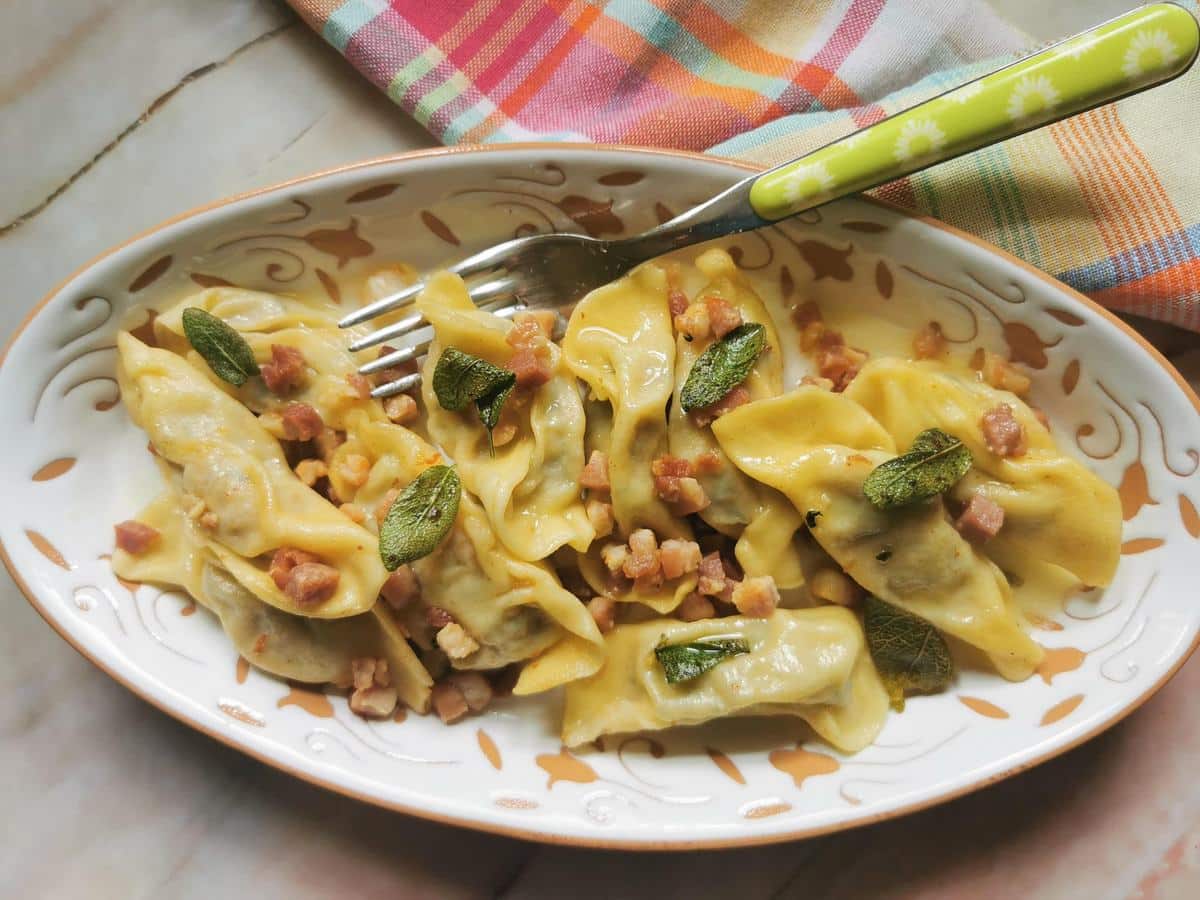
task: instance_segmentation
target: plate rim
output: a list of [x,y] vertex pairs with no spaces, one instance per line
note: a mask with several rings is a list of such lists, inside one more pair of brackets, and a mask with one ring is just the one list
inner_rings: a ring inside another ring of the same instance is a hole
[[[1149,687],[1111,718],[1062,743],[989,776],[943,793],[853,820],[736,837],[682,839],[605,837],[568,834],[493,822],[464,815],[442,813],[406,802],[392,800],[323,778],[237,739],[236,734],[216,731],[156,697],[133,679],[119,674],[58,625],[19,572],[0,537],[0,559],[27,602],[68,645],[115,682],[155,708],[188,727],[277,770],[342,796],[430,821],[545,844],[603,849],[645,851],[679,851],[760,846],[817,837],[901,817],[965,796],[1019,774],[1066,753],[1123,721],[1162,689],[1200,646],[1200,631],[1183,654]],[[667,157],[719,164],[751,173],[765,171],[769,166],[691,151],[600,143],[518,142],[492,145],[439,147],[380,156],[332,167],[232,195],[185,210],[131,236],[83,263],[51,288],[29,311],[0,350],[1,371],[13,346],[45,307],[77,278],[106,259],[168,227],[222,207],[352,171],[430,158],[526,151],[566,154],[588,152]],[[875,197],[856,194],[857,198],[972,244],[1061,292],[1065,297],[1108,320],[1168,374],[1200,415],[1200,398],[1174,366],[1147,339],[1111,311],[1051,275],[983,239],[944,222]]]

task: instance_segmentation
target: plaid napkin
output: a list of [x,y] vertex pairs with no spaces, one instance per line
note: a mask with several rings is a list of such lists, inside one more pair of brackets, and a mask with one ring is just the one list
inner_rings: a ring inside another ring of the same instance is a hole
[[[289,0],[310,25],[395,102],[445,144],[526,140],[593,141],[687,148],[766,163],[786,161],[997,66],[1031,45],[1030,39],[978,0],[606,0]],[[877,195],[982,236],[1111,307],[1200,331],[1200,72],[1199,66],[1171,84],[994,146],[878,189]]]

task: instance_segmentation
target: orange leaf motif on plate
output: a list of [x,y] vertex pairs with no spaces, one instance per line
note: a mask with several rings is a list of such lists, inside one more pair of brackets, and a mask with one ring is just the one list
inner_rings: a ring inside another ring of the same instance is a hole
[[169,254],[158,259],[149,266],[131,282],[128,288],[130,293],[137,293],[158,279],[168,271],[173,262],[173,256]]
[[838,281],[850,281],[853,277],[853,269],[846,260],[853,250],[853,244],[842,250],[823,242],[814,240],[799,241],[796,246],[804,260],[812,268],[815,281],[828,277]]
[[443,220],[428,210],[423,210],[420,214],[421,220],[428,230],[439,238],[446,242],[456,246],[460,245],[460,240],[457,236]]
[[334,709],[329,699],[325,694],[310,690],[293,684],[289,684],[289,692],[277,701],[277,708],[283,708],[287,706],[296,706],[308,713],[319,718],[332,718],[334,714]]
[[1158,504],[1149,494],[1148,480],[1146,470],[1139,459],[1128,466],[1123,475],[1118,491],[1122,509],[1122,516],[1124,521],[1128,521],[1135,517],[1143,506],[1153,506]]
[[1009,713],[1005,710],[994,704],[988,701],[978,698],[960,695],[958,698],[961,703],[969,709],[982,716],[995,719],[1005,719],[1009,718]]
[[492,738],[482,729],[477,729],[477,741],[481,751],[495,770],[502,770],[502,758],[498,747]]
[[340,289],[335,279],[328,273],[319,267],[315,267],[314,271],[323,287],[330,298],[335,304],[341,305],[341,294]]
[[706,747],[706,751],[713,762],[721,771],[725,775],[738,784],[745,785],[746,781],[736,764],[723,752],[715,748],[710,747]]
[[1040,726],[1046,726],[1054,723],[1066,717],[1076,710],[1085,698],[1083,694],[1079,694],[1068,698],[1052,706],[1043,716],[1039,723]]
[[1061,384],[1065,394],[1070,395],[1074,391],[1077,386],[1080,374],[1080,361],[1076,359],[1071,361],[1065,369],[1062,376]]
[[352,218],[349,225],[343,229],[326,228],[314,230],[302,236],[303,240],[317,251],[333,256],[337,259],[337,267],[341,268],[352,259],[369,256],[374,250],[374,246],[358,235],[358,221]]
[[1165,540],[1160,538],[1137,538],[1125,542],[1121,545],[1120,550],[1121,555],[1134,555],[1153,550],[1165,545]]
[[1053,678],[1058,675],[1078,669],[1083,664],[1087,654],[1083,651],[1073,647],[1063,647],[1059,648],[1043,648],[1045,652],[1043,659],[1035,671],[1046,684],[1052,684]]
[[562,211],[583,228],[592,237],[599,237],[605,234],[619,234],[625,229],[621,219],[612,213],[612,200],[602,202],[578,195],[568,195],[556,204]]
[[346,203],[358,203],[367,202],[388,196],[401,186],[397,183],[383,183],[359,191],[353,194],[346,199]]
[[547,789],[552,788],[557,781],[564,781],[578,783],[591,783],[598,779],[596,772],[586,763],[573,756],[566,748],[562,747],[558,754],[539,754],[535,759],[536,764],[549,774]]
[[790,811],[792,808],[791,804],[784,802],[769,802],[755,805],[754,803],[743,808],[742,814],[744,818],[752,820],[766,818]]
[[894,290],[894,278],[889,268],[883,260],[878,260],[875,271],[875,281],[876,287],[881,296],[886,300],[891,298]]
[[76,462],[76,458],[72,457],[62,457],[45,464],[32,476],[32,480],[36,482],[43,482],[55,479],[62,476],[73,468]]
[[1194,538],[1200,539],[1200,514],[1193,503],[1187,496],[1180,494],[1178,503],[1180,516],[1183,524],[1188,533]]
[[38,532],[26,529],[25,533],[31,544],[46,558],[54,564],[65,570],[69,571],[72,567],[59,551],[48,539]]
[[634,184],[640,182],[644,177],[644,173],[633,171],[619,171],[600,176],[597,180],[599,183],[608,186],[625,186]]
[[1033,329],[1022,323],[1009,322],[1004,324],[1003,331],[1005,339],[1010,349],[1010,356],[1013,361],[1021,362],[1035,369],[1043,369],[1048,365],[1048,359],[1044,350],[1057,345],[1058,341],[1051,343],[1044,342]]
[[838,761],[830,756],[805,750],[799,746],[792,750],[774,750],[768,756],[769,761],[773,767],[791,776],[796,787],[800,788],[805,780],[810,777],[836,772],[840,767]]

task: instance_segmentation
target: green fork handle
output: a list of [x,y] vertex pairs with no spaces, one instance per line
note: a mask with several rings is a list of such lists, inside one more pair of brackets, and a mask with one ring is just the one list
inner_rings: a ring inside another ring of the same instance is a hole
[[1200,27],[1191,14],[1173,3],[1159,3],[1140,8],[890,117],[753,179],[748,202],[759,217],[772,222],[846,195],[866,189],[1175,78],[1190,67],[1200,46]]

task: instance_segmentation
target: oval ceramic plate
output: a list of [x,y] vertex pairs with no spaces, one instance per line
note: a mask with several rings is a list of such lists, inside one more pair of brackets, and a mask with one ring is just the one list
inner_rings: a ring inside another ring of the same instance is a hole
[[350,714],[344,699],[294,687],[248,668],[225,639],[215,619],[178,594],[118,581],[108,565],[113,523],[132,516],[158,489],[144,435],[129,423],[112,378],[117,328],[144,326],[147,313],[198,287],[219,284],[325,293],[347,305],[357,302],[364,275],[395,260],[429,268],[514,234],[574,228],[606,237],[637,232],[722,189],[745,173],[736,164],[685,154],[546,145],[466,152],[433,152],[371,162],[303,179],[197,211],[144,234],[85,267],[38,307],[9,347],[0,372],[0,429],[8,444],[0,466],[7,497],[0,527],[6,563],[31,602],[70,643],[131,690],[183,721],[274,766],[357,798],[444,821],[547,841],[642,848],[725,846],[790,839],[866,823],[944,800],[1032,766],[1094,735],[1141,704],[1180,666],[1197,641],[1200,611],[1194,599],[1194,559],[1200,548],[1200,423],[1196,398],[1172,369],[1128,328],[1073,291],[1002,253],[941,225],[862,200],[844,201],[730,243],[742,268],[778,294],[857,309],[909,329],[935,317],[960,346],[986,345],[1010,354],[1035,374],[1034,402],[1049,413],[1057,440],[1120,489],[1125,522],[1120,571],[1112,588],[1073,600],[1035,634],[1049,650],[1040,674],[1019,685],[968,672],[944,695],[912,699],[904,715],[893,715],[875,746],[848,758],[811,739],[798,722],[743,720],[647,737],[627,737],[568,753],[557,741],[558,699],[504,700],[482,716],[447,727],[432,716],[370,724]]

